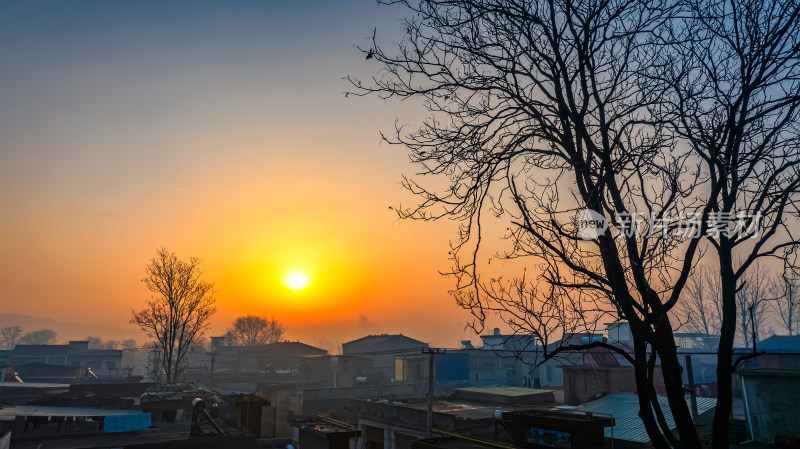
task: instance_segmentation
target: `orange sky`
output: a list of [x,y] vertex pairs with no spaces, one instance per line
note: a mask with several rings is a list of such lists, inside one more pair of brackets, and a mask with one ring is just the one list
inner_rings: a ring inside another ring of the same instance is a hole
[[[202,257],[206,279],[215,283],[219,310],[211,334],[222,334],[236,316],[251,313],[276,316],[287,323],[289,338],[334,345],[373,332],[401,332],[437,345],[454,347],[470,334],[463,329],[468,317],[446,293],[453,283],[436,273],[447,268],[448,241],[456,234],[456,223],[398,222],[390,206],[411,201],[399,186],[400,175],[415,173],[402,149],[379,143],[379,130],[391,130],[395,117],[412,124],[423,116],[419,105],[344,96],[346,74],[367,75],[378,69],[354,49],[376,27],[396,36],[400,11],[354,0],[345,2],[310,2],[302,7],[292,2],[196,2],[113,4],[107,2],[12,4],[0,5],[0,137],[0,206],[2,221],[0,272],[2,312],[42,316],[70,322],[95,322],[126,328],[131,309],[142,307],[148,295],[140,281],[147,261],[161,245],[183,257]],[[305,270],[313,280],[309,288],[298,293],[287,289],[281,281],[290,270]]]

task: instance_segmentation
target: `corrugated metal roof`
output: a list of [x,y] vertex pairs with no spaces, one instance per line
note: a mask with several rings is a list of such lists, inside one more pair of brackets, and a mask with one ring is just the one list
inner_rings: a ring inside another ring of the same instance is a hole
[[[639,407],[637,395],[633,393],[615,393],[575,408],[583,411],[608,414],[614,416],[616,426],[605,429],[605,436],[611,439],[613,431],[613,438],[628,441],[646,443],[650,441],[641,419],[638,415]],[[675,430],[675,423],[668,406],[667,396],[658,395],[658,400],[670,430]],[[706,413],[716,407],[716,398],[703,398],[697,397],[698,414]]]
[[115,416],[138,415],[142,414],[142,411],[136,410],[106,409],[79,407],[42,406],[28,405],[6,405],[0,411],[0,417],[5,418],[17,416]]

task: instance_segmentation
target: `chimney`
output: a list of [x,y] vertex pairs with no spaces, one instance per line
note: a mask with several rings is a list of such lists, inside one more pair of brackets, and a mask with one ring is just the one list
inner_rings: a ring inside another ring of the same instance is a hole
[[89,342],[85,340],[83,341],[69,341],[68,346],[68,352],[84,352],[89,350],[88,346]]

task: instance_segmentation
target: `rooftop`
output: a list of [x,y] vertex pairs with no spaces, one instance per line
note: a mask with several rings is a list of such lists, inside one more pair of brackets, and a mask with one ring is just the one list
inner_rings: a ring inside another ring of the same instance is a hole
[[[574,408],[574,410],[612,415],[615,421],[615,426],[604,429],[606,438],[611,438],[628,441],[646,443],[650,441],[641,419],[638,415],[639,409],[638,399],[636,393],[615,393]],[[658,401],[663,411],[665,419],[671,430],[676,428],[674,420],[669,408],[666,396],[658,394]],[[697,398],[698,413],[702,414],[714,409],[716,405],[716,398]]]
[[537,389],[514,387],[466,387],[453,390],[452,398],[460,400],[479,401],[484,403],[493,404],[536,405],[554,404],[555,400],[554,390]]
[[315,353],[321,355],[325,355],[328,353],[326,350],[316,347],[297,341],[283,341],[262,345],[253,346],[248,348],[244,348],[242,352],[249,353],[255,353],[262,354],[294,352],[303,352],[296,355],[306,355],[309,353]]
[[67,354],[70,345],[33,345],[17,344],[11,352],[11,355],[15,356],[24,355],[52,355]]
[[355,343],[379,344],[395,340],[407,340],[421,346],[428,346],[428,344],[426,343],[401,334],[385,334],[371,335],[371,334],[364,337],[358,339],[343,343],[343,345],[347,345]]
[[758,343],[758,349],[763,350],[776,352],[777,351],[800,351],[800,335],[789,336],[779,335],[774,335],[759,342]]
[[[440,413],[454,416],[458,418],[473,420],[476,419],[493,419],[493,414],[495,410],[500,410],[504,412],[513,411],[521,408],[510,404],[490,404],[476,401],[446,400],[441,399],[433,401],[433,412]],[[402,407],[415,410],[423,411],[427,411],[427,401],[422,398],[414,398],[401,401],[393,401],[385,399],[367,399],[365,402],[372,404],[378,404],[396,407]]]

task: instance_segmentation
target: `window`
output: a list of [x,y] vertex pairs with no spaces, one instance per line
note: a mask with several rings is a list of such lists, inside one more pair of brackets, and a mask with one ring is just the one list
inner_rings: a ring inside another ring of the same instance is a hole
[[345,359],[343,359],[342,362],[342,372],[345,373],[349,373],[349,360]]
[[113,361],[107,361],[107,369],[110,371],[114,370],[116,368],[115,363],[115,361],[111,360]]

